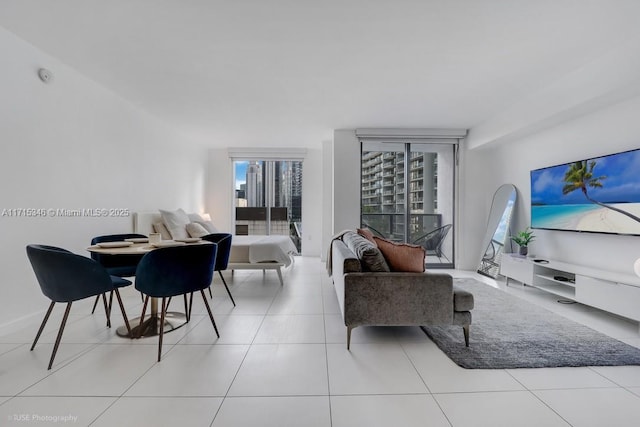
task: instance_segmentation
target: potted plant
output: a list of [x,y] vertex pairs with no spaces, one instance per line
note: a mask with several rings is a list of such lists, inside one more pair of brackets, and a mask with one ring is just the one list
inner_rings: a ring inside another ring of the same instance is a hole
[[521,231],[514,236],[510,236],[511,240],[515,242],[515,243],[519,245],[519,254],[525,256],[527,255],[528,251],[528,247],[529,243],[533,241],[535,238],[532,231],[528,226],[525,230]]

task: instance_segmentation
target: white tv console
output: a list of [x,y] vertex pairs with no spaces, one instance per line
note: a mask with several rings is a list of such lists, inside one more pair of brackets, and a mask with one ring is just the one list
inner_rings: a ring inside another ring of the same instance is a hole
[[[640,322],[640,278],[634,275],[610,272],[583,266],[551,260],[546,263],[535,262],[533,258],[528,258],[515,254],[502,254],[500,273],[507,278],[507,286],[511,278],[525,284],[552,293],[561,297],[613,313]],[[558,280],[557,277],[565,277],[568,281]]]

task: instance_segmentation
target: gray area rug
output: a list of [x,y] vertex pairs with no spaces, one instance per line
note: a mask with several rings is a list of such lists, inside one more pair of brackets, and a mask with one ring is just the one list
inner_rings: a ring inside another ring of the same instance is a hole
[[636,348],[556,314],[543,308],[472,279],[454,279],[454,286],[474,293],[475,307],[472,312],[472,323],[470,331],[470,347],[465,347],[461,326],[432,326],[422,327],[428,336],[456,363],[464,368],[485,369],[597,366],[640,365],[640,349]]

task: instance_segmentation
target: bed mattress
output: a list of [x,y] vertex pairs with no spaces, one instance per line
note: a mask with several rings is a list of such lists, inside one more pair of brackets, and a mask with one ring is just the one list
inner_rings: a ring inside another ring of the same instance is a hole
[[229,262],[234,263],[248,263],[277,262],[288,266],[292,263],[291,255],[297,254],[297,250],[289,236],[278,235],[260,236],[238,236],[234,235],[232,238],[232,248]]

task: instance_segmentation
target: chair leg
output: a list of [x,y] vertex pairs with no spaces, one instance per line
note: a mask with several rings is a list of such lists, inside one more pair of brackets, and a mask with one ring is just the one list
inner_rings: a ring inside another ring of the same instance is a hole
[[108,306],[109,312],[109,319],[111,314],[113,305],[113,291],[111,291],[109,297],[109,302]]
[[157,361],[159,362],[161,361],[161,357],[163,338],[164,323],[166,311],[168,304],[169,303],[165,304],[166,297],[162,297],[161,306],[161,316],[160,325],[159,340],[158,353],[158,357]]
[[211,286],[209,286],[208,289],[211,300],[212,298],[212,293]]
[[188,318],[189,320],[191,317],[193,301],[193,292],[190,293],[189,301]]
[[469,341],[470,325],[466,325],[462,327],[464,328],[463,329],[465,342],[465,346],[468,347],[469,347]]
[[110,328],[111,326],[110,320],[108,303],[106,298],[106,294],[104,293],[103,292],[102,296],[105,312],[107,319],[107,327]]
[[48,370],[50,370],[52,366],[54,360],[61,340],[63,333],[69,314],[73,302],[68,302],[61,324],[54,346],[51,357],[48,367]]
[[[228,294],[232,302],[234,307],[236,306],[235,302],[224,278],[221,272],[222,271],[218,271],[219,275],[222,280]],[[209,287],[209,291],[211,292],[211,290]]]
[[43,320],[35,338],[30,350],[33,351],[41,334],[42,333],[50,315],[55,304],[56,303],[52,301]]
[[204,301],[204,303],[206,307],[211,321],[215,331],[218,338],[220,337],[214,318],[209,305],[206,299],[206,297],[203,290],[200,291]]
[[114,289],[123,317],[128,333],[129,338],[134,338],[132,337],[131,328],[125,310],[120,294],[118,290],[119,289]]
[[347,350],[350,350],[350,345],[351,335],[352,327],[348,326],[347,327]]
[[91,314],[94,314],[95,310],[100,299],[100,295],[97,295],[92,309]]
[[107,317],[108,323],[107,325],[110,329],[111,325],[110,318],[112,312],[113,302],[113,289],[109,294],[108,309]]
[[184,303],[186,320],[187,324],[190,320],[190,312],[187,297],[187,293],[183,294]]
[[143,333],[143,324],[149,299],[149,296],[147,295],[144,300],[142,311],[138,328],[138,333],[137,338],[141,337]]

